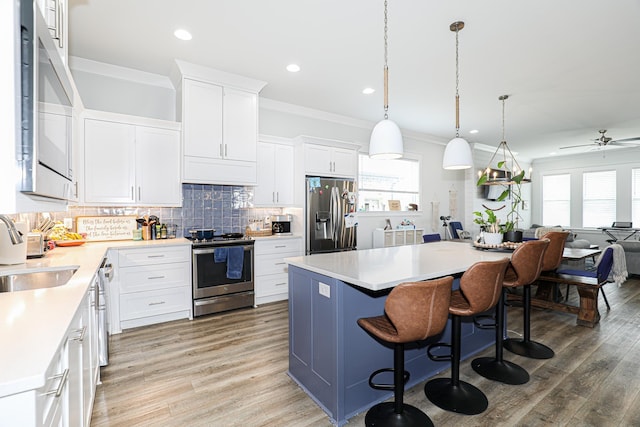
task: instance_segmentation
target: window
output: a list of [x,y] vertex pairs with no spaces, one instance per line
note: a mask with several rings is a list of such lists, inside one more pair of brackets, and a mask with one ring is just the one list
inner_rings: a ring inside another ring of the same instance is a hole
[[570,226],[570,201],[571,197],[570,178],[570,174],[563,174],[561,175],[549,175],[543,176],[542,185],[542,201],[542,224],[549,225],[555,225]]
[[632,222],[635,227],[640,227],[640,169],[632,169]]
[[599,172],[589,172],[583,174],[583,227],[597,227],[610,226],[616,219],[616,171],[603,171]]
[[420,164],[418,160],[405,158],[396,160],[389,160],[371,159],[367,154],[359,154],[359,180],[358,211],[389,211],[389,200],[400,200],[401,210],[405,211],[409,210],[409,204],[415,204],[420,206],[419,194],[420,180]]

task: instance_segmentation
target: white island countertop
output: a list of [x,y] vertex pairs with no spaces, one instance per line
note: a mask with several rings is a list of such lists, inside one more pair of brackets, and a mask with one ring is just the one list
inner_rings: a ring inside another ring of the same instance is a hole
[[45,372],[64,339],[75,314],[81,303],[108,249],[133,247],[137,248],[150,247],[161,245],[192,245],[188,239],[179,238],[163,240],[91,242],[75,247],[60,247],[48,252],[44,258],[30,259],[24,264],[0,266],[0,275],[15,274],[69,268],[78,268],[67,284],[58,287],[24,291],[0,293],[0,398],[9,395],[41,387],[45,382]]
[[378,291],[393,287],[403,282],[418,281],[461,273],[477,262],[498,260],[510,256],[510,252],[480,250],[472,247],[471,243],[442,241],[432,243],[372,249],[330,253],[288,258],[284,259],[288,264],[337,279],[373,291]]

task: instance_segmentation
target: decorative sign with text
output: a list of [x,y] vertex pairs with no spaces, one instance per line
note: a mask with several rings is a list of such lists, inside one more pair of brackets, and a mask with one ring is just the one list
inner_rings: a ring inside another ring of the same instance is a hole
[[76,217],[76,231],[79,233],[86,233],[86,240],[91,241],[126,240],[132,239],[132,231],[137,228],[136,220],[136,216],[99,216],[95,217]]

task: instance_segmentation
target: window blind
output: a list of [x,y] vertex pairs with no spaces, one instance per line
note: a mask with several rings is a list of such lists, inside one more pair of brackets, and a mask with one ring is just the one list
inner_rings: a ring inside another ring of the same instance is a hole
[[583,174],[583,227],[597,227],[610,226],[616,219],[616,170],[610,171],[587,172]]

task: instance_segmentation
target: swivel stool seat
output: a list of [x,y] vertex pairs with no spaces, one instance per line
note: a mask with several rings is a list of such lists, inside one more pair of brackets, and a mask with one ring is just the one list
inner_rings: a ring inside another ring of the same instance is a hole
[[[384,315],[356,320],[358,325],[378,339],[394,345],[394,367],[377,370],[369,377],[369,385],[377,390],[394,390],[394,402],[381,402],[370,408],[365,417],[366,426],[398,427],[403,426],[434,426],[429,417],[419,409],[403,402],[404,387],[409,378],[409,373],[404,370],[404,344],[419,341],[441,333],[447,323],[453,277],[448,276],[443,278],[428,281],[403,283],[392,289],[385,302]],[[374,377],[383,372],[393,372],[394,384],[377,384],[373,382]]]
[[[530,334],[531,296],[531,285],[523,285],[523,338],[519,339],[509,338],[504,341],[504,348],[511,352],[525,357],[537,359],[548,359],[553,357],[555,353],[552,349],[545,345],[531,340]],[[549,242],[543,256],[540,270],[542,272],[555,270],[561,264],[565,242],[569,232],[548,232],[539,240],[548,240]]]
[[472,368],[483,377],[511,385],[523,384],[529,381],[529,375],[527,371],[518,365],[503,359],[503,347],[505,323],[505,302],[507,288],[527,286],[535,282],[540,274],[543,255],[550,241],[546,240],[530,240],[519,246],[513,253],[505,274],[501,296],[496,308],[496,321],[495,330],[496,334],[495,347],[495,357],[483,357],[474,359],[471,364]]
[[[451,343],[451,356],[444,358],[451,360],[451,378],[439,378],[428,381],[424,388],[427,398],[438,407],[450,411],[470,415],[479,414],[488,408],[488,401],[483,392],[474,386],[459,379],[459,369],[461,353],[461,317],[473,316],[495,307],[500,297],[505,271],[509,263],[509,258],[497,261],[478,262],[471,266],[463,275],[460,280],[460,289],[452,292],[449,310],[452,320]],[[429,348],[428,355],[434,360],[443,360],[443,356],[433,356],[430,351],[432,347],[444,346],[437,342]]]

